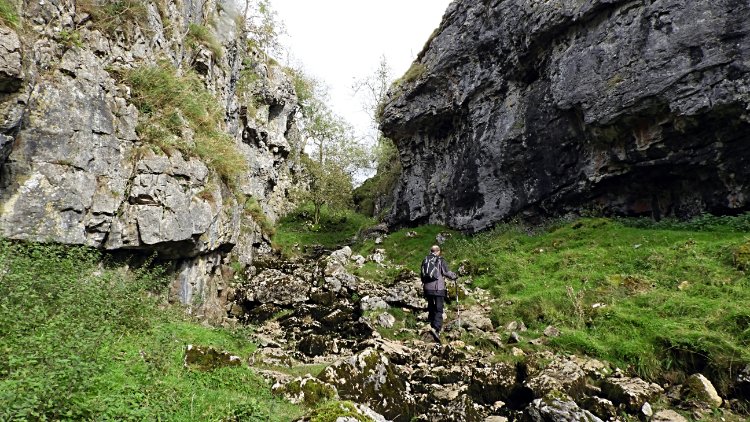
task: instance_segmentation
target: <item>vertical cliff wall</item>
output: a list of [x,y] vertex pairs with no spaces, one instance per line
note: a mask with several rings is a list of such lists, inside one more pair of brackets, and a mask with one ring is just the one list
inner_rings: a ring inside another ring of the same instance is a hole
[[[0,229],[5,237],[89,245],[106,250],[135,250],[145,253],[159,252],[159,258],[173,260],[177,273],[173,299],[204,304],[198,311],[220,321],[227,280],[233,273],[227,265],[231,258],[248,265],[258,253],[270,252],[270,239],[261,231],[257,213],[244,212],[249,197],[271,222],[289,207],[286,198],[294,165],[289,158],[296,142],[294,115],[298,103],[293,85],[280,67],[268,64],[265,57],[247,45],[232,4],[186,0],[99,2],[92,1],[26,0],[19,5],[20,21],[17,29],[0,25]],[[170,110],[139,109],[127,76],[136,69],[165,69],[176,77],[192,74],[199,82],[196,89],[209,92],[222,111],[215,128],[226,135],[243,159],[242,169],[232,169],[238,176],[222,177],[217,159],[190,152],[203,135],[186,123],[188,111],[180,109],[175,129],[170,127],[180,148],[168,148],[148,142],[144,135],[154,124],[143,115],[166,113]]]
[[385,218],[391,225],[444,224],[471,232],[513,216],[557,216],[589,209],[607,214],[690,217],[705,211],[719,214],[740,212],[749,208],[747,160],[750,155],[750,9],[746,1],[625,0],[543,1],[509,0],[456,0],[451,4],[440,27],[407,75],[391,89],[380,128],[398,144],[403,170],[393,207]]

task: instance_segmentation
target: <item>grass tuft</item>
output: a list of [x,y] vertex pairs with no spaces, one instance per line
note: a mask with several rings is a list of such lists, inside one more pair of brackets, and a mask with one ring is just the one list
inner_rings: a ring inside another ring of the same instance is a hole
[[94,23],[94,27],[110,35],[114,35],[118,30],[127,29],[131,29],[140,24],[148,22],[148,11],[143,0],[76,0],[76,12],[88,13]]
[[189,23],[187,38],[190,39],[203,45],[209,49],[214,57],[214,58],[218,59],[222,57],[222,46],[218,43],[208,27]]
[[[233,140],[221,127],[226,113],[211,92],[205,89],[200,78],[193,71],[186,71],[180,76],[172,65],[163,62],[155,66],[146,66],[127,71],[124,75],[124,80],[132,89],[132,101],[140,111],[140,121],[137,130],[142,139],[166,152],[171,148],[175,148],[186,154],[200,157],[208,166],[216,170],[225,182],[233,188],[236,184],[236,177],[244,171],[247,165],[245,159],[237,149]],[[191,132],[193,137],[192,142],[186,139]]]
[[15,3],[11,0],[0,0],[0,23],[7,26],[14,28],[19,28],[19,18],[17,13],[17,9]]

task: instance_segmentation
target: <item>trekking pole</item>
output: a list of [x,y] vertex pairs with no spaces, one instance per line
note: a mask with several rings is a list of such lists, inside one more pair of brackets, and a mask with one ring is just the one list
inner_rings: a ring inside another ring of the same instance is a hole
[[459,295],[458,288],[458,279],[457,277],[455,281],[456,291],[456,297],[458,317],[458,324],[459,332],[461,328],[460,313]]

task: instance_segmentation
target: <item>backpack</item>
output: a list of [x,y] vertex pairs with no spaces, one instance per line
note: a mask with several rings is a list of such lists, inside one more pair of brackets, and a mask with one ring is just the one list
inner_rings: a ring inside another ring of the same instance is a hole
[[430,254],[423,261],[421,267],[421,280],[423,284],[437,281],[440,269],[439,270],[439,265],[440,257]]

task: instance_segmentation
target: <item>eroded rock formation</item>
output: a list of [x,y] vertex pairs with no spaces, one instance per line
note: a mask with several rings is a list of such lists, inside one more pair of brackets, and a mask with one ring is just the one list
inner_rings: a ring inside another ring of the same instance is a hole
[[[250,264],[256,255],[270,252],[270,240],[261,229],[256,214],[242,212],[249,197],[271,222],[288,209],[286,191],[291,185],[292,160],[288,160],[297,136],[294,115],[298,103],[292,82],[278,66],[268,64],[261,54],[247,47],[231,4],[211,1],[202,4],[184,0],[136,2],[137,12],[95,17],[75,2],[30,0],[23,3],[19,30],[0,25],[0,230],[3,236],[15,239],[44,240],[87,245],[110,251],[135,250],[148,254],[157,252],[160,259],[174,259],[177,275],[172,297],[187,303],[202,303],[198,312],[220,322],[227,297],[222,291],[227,281],[230,249],[240,264]],[[218,128],[230,136],[246,163],[233,188],[214,169],[211,163],[175,149],[163,150],[142,140],[142,111],[133,104],[132,91],[121,76],[131,70],[165,63],[178,74],[194,71],[206,89],[215,97],[226,113]],[[189,38],[188,33],[202,27],[216,43]],[[243,72],[253,72],[253,84],[241,86]],[[117,23],[116,29],[106,27],[108,20]]]
[[606,214],[690,217],[704,211],[721,214],[748,210],[748,136],[750,125],[750,6],[745,2],[590,0],[581,1],[459,0],[450,4],[440,27],[403,81],[391,89],[380,127],[398,145],[403,171],[392,208],[385,218],[391,225],[444,224],[471,232],[516,215],[530,218],[594,210]]

